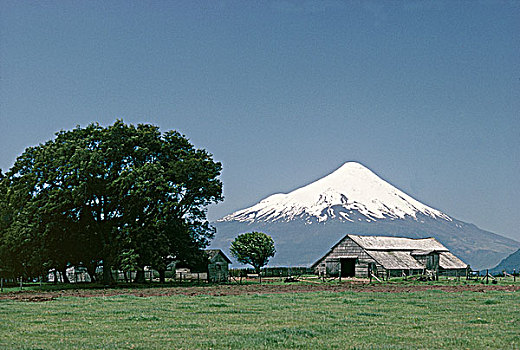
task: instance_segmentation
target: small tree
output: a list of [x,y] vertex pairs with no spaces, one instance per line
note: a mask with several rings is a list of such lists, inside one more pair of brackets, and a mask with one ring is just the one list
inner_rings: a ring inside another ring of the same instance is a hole
[[276,252],[273,239],[267,234],[260,232],[252,232],[239,235],[231,244],[230,251],[233,257],[235,257],[240,263],[252,265],[254,268],[256,273],[260,275],[260,269],[268,263],[269,258],[273,257]]
[[130,249],[122,252],[120,256],[120,268],[123,272],[125,280],[125,282],[128,282],[128,272],[130,272],[135,271],[139,269],[138,263],[139,255],[133,250],[135,249]]

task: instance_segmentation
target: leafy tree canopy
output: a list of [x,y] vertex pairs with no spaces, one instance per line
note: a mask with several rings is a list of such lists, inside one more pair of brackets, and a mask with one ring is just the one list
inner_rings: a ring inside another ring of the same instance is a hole
[[240,263],[252,265],[259,275],[261,267],[265,266],[271,257],[273,257],[276,252],[273,239],[267,234],[260,232],[254,232],[241,234],[231,243],[230,252]]
[[[27,148],[1,181],[0,190],[4,189],[3,211],[4,223],[0,228],[0,253],[18,256],[13,267],[18,273],[22,271],[42,272],[51,266],[63,271],[70,264],[84,264],[91,273],[102,262],[105,274],[105,282],[109,281],[111,267],[122,261],[121,253],[132,251],[132,261],[140,266],[151,265],[161,269],[167,259],[181,259],[206,246],[214,231],[206,219],[206,206],[222,200],[222,184],[218,177],[221,171],[221,164],[214,161],[207,151],[194,148],[187,138],[176,131],[160,132],[158,127],[149,124],[129,125],[119,120],[106,128],[96,124],[56,133],[56,138],[38,146]],[[123,256],[126,266],[128,257]]]

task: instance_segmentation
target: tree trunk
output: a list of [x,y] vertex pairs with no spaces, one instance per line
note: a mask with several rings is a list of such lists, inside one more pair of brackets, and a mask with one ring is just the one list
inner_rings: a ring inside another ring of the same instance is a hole
[[143,283],[147,282],[145,280],[144,268],[139,267],[136,272],[136,276],[134,280],[134,283]]
[[260,283],[262,282],[261,275],[261,268],[260,266],[256,267],[258,266],[253,267],[255,268],[256,275],[257,273],[259,277],[259,281]]
[[92,283],[95,283],[96,281],[96,267],[97,267],[95,263],[86,263],[85,265],[88,273],[90,277]]
[[165,271],[164,269],[160,269],[158,270],[160,283],[165,283]]
[[60,267],[59,270],[59,271],[62,275],[63,282],[66,283],[70,283],[70,279],[69,281],[68,277],[66,273],[66,269],[68,268],[64,267]]
[[114,283],[114,281],[112,275],[111,266],[112,268],[110,261],[107,259],[103,259],[103,284],[106,285],[113,285]]

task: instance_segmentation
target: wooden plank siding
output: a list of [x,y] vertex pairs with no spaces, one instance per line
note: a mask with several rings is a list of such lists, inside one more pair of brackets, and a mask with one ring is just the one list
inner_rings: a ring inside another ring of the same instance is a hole
[[355,275],[359,277],[368,277],[368,267],[370,263],[376,266],[377,274],[382,277],[386,275],[386,270],[361,247],[355,242],[347,236],[335,246],[331,250],[330,252],[314,265],[314,269],[318,272],[319,275],[333,275],[339,273],[339,266],[337,270],[330,268],[334,266],[334,263],[337,267],[341,258],[358,258],[355,267]]
[[227,282],[229,275],[229,264],[228,262],[221,253],[220,253],[213,256],[208,264],[208,280],[211,282]]

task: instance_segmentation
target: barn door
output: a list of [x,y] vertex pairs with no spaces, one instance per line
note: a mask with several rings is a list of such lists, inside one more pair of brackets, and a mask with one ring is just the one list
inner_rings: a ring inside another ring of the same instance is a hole
[[335,259],[328,259],[326,262],[326,275],[329,276],[333,277],[337,277],[339,276],[340,266],[340,262],[338,259],[334,258]]
[[341,269],[341,277],[355,277],[355,267],[356,259],[354,258],[342,258],[340,259]]

